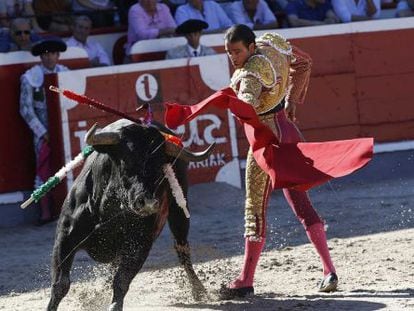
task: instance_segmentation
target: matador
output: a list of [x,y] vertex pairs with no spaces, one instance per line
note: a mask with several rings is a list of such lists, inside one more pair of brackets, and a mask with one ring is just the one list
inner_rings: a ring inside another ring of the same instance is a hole
[[[233,65],[236,69],[231,79],[231,87],[236,93],[238,98],[253,106],[261,122],[271,129],[281,143],[293,143],[303,141],[302,135],[294,123],[296,106],[303,103],[309,83],[312,62],[308,54],[293,46],[281,36],[275,33],[267,33],[256,39],[254,33],[248,28],[243,25],[235,25],[228,30],[225,35],[226,51]],[[253,280],[256,266],[265,243],[266,233],[266,213],[269,195],[271,191],[270,178],[258,165],[250,147],[247,157],[245,181],[246,185],[245,216],[245,253],[243,269],[239,276],[227,286],[221,289],[221,296],[225,298],[242,297],[254,292],[253,287]],[[330,256],[324,229],[324,223],[313,207],[307,192],[285,187],[282,192],[297,218],[302,223],[308,237],[318,253],[323,264],[323,272],[324,276],[319,285],[319,291],[332,291],[336,289],[338,280],[335,269]]]
[[313,207],[306,191],[331,179],[347,175],[361,168],[371,160],[373,153],[373,138],[362,138],[314,143],[303,142],[302,135],[294,123],[296,105],[303,104],[309,82],[311,66],[311,57],[275,33],[267,33],[257,39],[253,31],[245,25],[234,25],[225,33],[225,45],[226,51],[235,70],[231,80],[231,87],[220,90],[195,105],[182,105],[178,103],[166,103],[165,123],[172,129],[189,122],[206,109],[211,106],[230,110],[241,122],[250,146],[247,158],[246,177],[245,228],[245,251],[243,268],[239,276],[232,282],[220,290],[221,298],[228,299],[254,293],[253,284],[254,275],[266,238],[266,218],[267,200],[272,189],[281,189],[294,213],[305,228],[306,233],[319,255],[323,265],[323,277],[319,285],[319,291],[326,292],[337,290],[338,278],[330,256],[324,229],[324,223]]

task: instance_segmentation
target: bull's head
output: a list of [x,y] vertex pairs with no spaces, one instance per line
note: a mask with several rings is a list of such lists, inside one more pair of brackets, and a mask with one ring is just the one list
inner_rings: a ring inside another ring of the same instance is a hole
[[[165,150],[166,154],[172,157],[178,158],[187,162],[191,161],[196,162],[204,160],[210,155],[216,143],[211,144],[208,148],[201,152],[192,152],[173,143],[165,141]],[[97,123],[95,123],[89,130],[86,135],[85,140],[87,144],[92,146],[103,145],[115,145],[119,143],[121,139],[120,133],[116,131],[107,131],[96,133],[97,127]]]
[[[164,132],[169,129],[156,127],[146,127],[124,120],[120,120],[106,127],[103,131],[97,132],[97,123],[86,134],[85,140],[87,144],[93,146],[98,153],[108,154],[100,157],[102,161],[98,163],[103,171],[104,163],[111,167],[108,173],[109,185],[105,195],[112,198],[111,200],[121,202],[125,207],[142,216],[147,216],[158,212],[161,203],[164,199],[164,193],[159,186],[166,180],[163,171],[163,166],[170,161],[175,163],[177,177],[186,175],[185,162],[192,161],[197,162],[208,158],[214,147],[214,143],[202,152],[192,152],[166,140],[160,131]],[[176,158],[184,161],[174,162]],[[186,182],[183,183],[182,187],[186,187]],[[111,161],[104,160],[111,159]]]

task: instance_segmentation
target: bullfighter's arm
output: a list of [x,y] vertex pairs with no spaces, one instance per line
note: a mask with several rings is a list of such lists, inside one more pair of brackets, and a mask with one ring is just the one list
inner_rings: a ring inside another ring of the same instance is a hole
[[291,66],[291,88],[287,96],[287,102],[294,104],[303,104],[307,91],[309,83],[311,71],[312,63],[311,57],[306,53],[293,45],[293,56],[295,59]]
[[21,81],[20,98],[20,114],[31,129],[36,137],[41,138],[47,133],[46,129],[38,118],[34,110],[33,103],[33,88],[24,76]]
[[293,45],[293,54],[294,60],[291,65],[291,70],[290,74],[291,78],[291,82],[289,91],[286,97],[286,106],[285,111],[288,118],[292,121],[296,121],[296,106],[299,104],[303,104],[304,102],[308,87],[310,78],[312,63],[310,56],[298,48]]
[[251,75],[249,75],[239,80],[241,81],[240,82],[238,91],[237,96],[237,97],[245,102],[250,104],[254,107],[256,107],[259,103],[259,97],[261,93],[262,89],[262,85],[257,78]]

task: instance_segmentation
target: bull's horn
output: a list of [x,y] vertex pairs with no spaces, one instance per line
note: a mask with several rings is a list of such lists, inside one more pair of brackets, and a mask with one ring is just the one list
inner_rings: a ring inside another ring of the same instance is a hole
[[86,144],[94,146],[95,145],[113,145],[119,143],[120,139],[120,137],[119,133],[113,132],[105,132],[95,133],[97,129],[97,123],[95,123],[89,130],[85,136],[85,140]]
[[182,148],[175,144],[174,143],[166,142],[166,153],[170,156],[174,157],[178,157],[178,158],[188,162],[193,161],[191,162],[196,162],[204,160],[208,158],[215,146],[215,143],[212,143],[206,150],[199,152],[192,152],[184,148]]

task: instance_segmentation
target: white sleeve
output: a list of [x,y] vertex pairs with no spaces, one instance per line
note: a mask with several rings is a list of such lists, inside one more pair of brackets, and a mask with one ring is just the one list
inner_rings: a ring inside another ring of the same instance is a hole
[[407,10],[411,8],[408,5],[407,1],[399,1],[397,5],[396,10],[397,12],[401,10]]
[[373,0],[377,10],[375,14],[371,17],[374,18],[380,18],[381,12],[381,0]]
[[21,115],[36,137],[40,138],[48,132],[37,116],[34,110],[33,103],[33,89],[25,77],[21,77],[20,101],[20,113]]
[[103,48],[99,43],[96,44],[97,54],[98,58],[100,63],[102,64],[111,65],[110,59],[109,58],[106,52]]
[[351,12],[348,9],[345,3],[345,1],[350,1],[348,0],[332,0],[332,6],[336,15],[338,16],[341,21],[345,23],[350,22],[351,22],[352,16]]
[[175,13],[175,20],[177,25],[179,25],[183,23],[184,22],[189,19],[189,17],[185,9],[184,5],[178,7]]
[[260,0],[259,3],[260,6],[261,4],[263,11],[262,9],[263,15],[263,24],[267,24],[271,23],[276,22],[276,18],[275,16],[270,9],[268,5],[264,0]]

